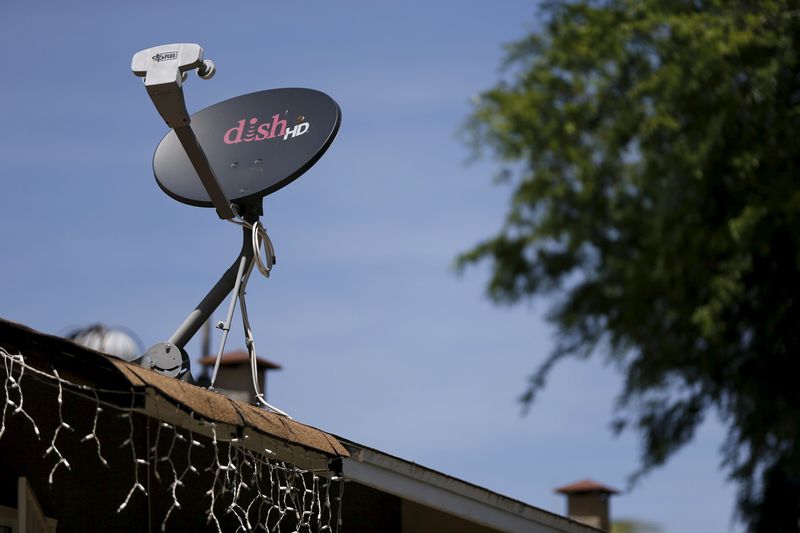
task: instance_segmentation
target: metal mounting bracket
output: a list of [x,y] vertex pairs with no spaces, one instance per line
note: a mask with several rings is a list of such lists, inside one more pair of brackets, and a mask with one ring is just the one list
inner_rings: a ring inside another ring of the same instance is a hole
[[213,76],[215,69],[213,62],[203,59],[203,50],[199,45],[191,43],[181,43],[157,46],[140,51],[133,56],[131,68],[135,75],[144,78],[144,84],[151,99],[156,108],[169,127],[173,129],[199,177],[221,219],[233,219],[235,214],[210,164],[191,127],[191,119],[186,108],[182,85],[189,71],[196,69],[201,78],[207,79]]

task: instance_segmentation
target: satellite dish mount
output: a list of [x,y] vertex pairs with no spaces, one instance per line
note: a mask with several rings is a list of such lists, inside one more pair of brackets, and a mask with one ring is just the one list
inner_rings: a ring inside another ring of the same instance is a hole
[[317,161],[333,141],[341,121],[339,106],[324,93],[310,89],[276,89],[252,93],[221,102],[190,116],[186,108],[182,86],[190,70],[196,70],[201,78],[210,79],[215,72],[214,62],[204,59],[200,45],[183,43],[158,46],[134,54],[131,68],[135,75],[143,78],[148,94],[159,113],[171,129],[157,148],[153,163],[157,184],[169,195],[180,202],[203,207],[214,207],[219,218],[243,226],[243,243],[239,256],[167,341],[158,343],[145,352],[141,363],[165,375],[181,379],[191,379],[189,358],[185,346],[228,295],[232,294],[225,321],[216,325],[223,333],[211,381],[213,387],[237,302],[240,306],[256,396],[262,405],[281,414],[286,414],[269,405],[260,392],[256,377],[256,350],[245,301],[245,290],[254,266],[267,278],[276,261],[274,248],[259,219],[263,212],[263,197],[283,187],[301,175]]
[[134,55],[131,68],[135,75],[143,78],[148,93],[154,105],[169,127],[173,129],[213,203],[218,215],[222,219],[232,219],[235,215],[229,201],[226,197],[191,126],[191,119],[186,108],[182,85],[188,75],[188,71],[196,69],[201,79],[209,79],[217,72],[213,61],[203,59],[203,50],[198,44],[185,44],[163,45],[141,51]]

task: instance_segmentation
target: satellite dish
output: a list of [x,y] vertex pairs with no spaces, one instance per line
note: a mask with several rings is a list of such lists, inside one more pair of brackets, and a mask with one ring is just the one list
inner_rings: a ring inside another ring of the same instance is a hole
[[246,286],[254,265],[267,277],[276,261],[273,245],[260,221],[263,197],[282,188],[306,172],[328,149],[339,129],[341,118],[339,106],[331,97],[317,90],[301,88],[272,89],[239,96],[208,107],[190,116],[186,108],[182,86],[190,70],[196,70],[202,79],[209,79],[216,70],[214,63],[204,59],[203,49],[194,43],[175,43],[146,49],[134,54],[131,66],[134,75],[144,78],[145,87],[154,105],[171,130],[158,145],[153,160],[154,175],[160,188],[179,202],[202,207],[214,207],[219,217],[241,225],[243,229],[243,248],[235,261],[167,341],[158,343],[145,352],[140,363],[165,375],[181,379],[191,379],[189,358],[184,347],[229,293],[232,295],[225,320],[216,325],[223,333],[209,388],[213,388],[237,301],[240,305],[256,398],[264,406],[280,414],[287,414],[269,405],[259,391],[257,380],[257,356],[244,298]]
[[[331,97],[317,90],[301,88],[282,88],[262,91],[239,96],[208,107],[190,116],[192,128],[227,199],[235,204],[259,199],[285,186],[306,172],[324,153],[332,142],[339,128],[341,117],[339,106]],[[179,201],[193,206],[210,207],[214,205],[174,130],[163,138],[154,155],[153,168],[158,185],[170,196]]]
[[127,361],[134,361],[140,357],[142,348],[141,343],[131,331],[120,327],[111,327],[99,323],[76,329],[67,334],[66,338],[91,349],[102,352]]

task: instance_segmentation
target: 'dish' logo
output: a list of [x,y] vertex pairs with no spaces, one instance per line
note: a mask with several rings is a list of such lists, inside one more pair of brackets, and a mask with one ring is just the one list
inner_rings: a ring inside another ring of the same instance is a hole
[[158,53],[152,56],[152,60],[158,62],[177,59],[178,53],[177,51],[169,51],[171,52]]
[[282,137],[284,141],[291,137],[300,136],[307,132],[310,126],[309,122],[303,122],[298,124],[291,128],[287,128],[287,121],[284,119],[280,119],[280,115],[277,114],[272,116],[271,122],[264,122],[259,125],[259,119],[255,117],[248,119],[242,119],[237,122],[237,125],[226,131],[223,137],[224,144],[237,144],[241,142],[246,142],[261,141],[278,137]]

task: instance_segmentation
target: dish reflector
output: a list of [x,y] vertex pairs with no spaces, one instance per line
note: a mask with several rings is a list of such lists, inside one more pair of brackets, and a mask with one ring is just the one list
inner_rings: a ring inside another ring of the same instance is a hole
[[[191,126],[227,198],[234,203],[260,198],[278,190],[298,178],[321,157],[333,141],[340,126],[341,114],[339,106],[331,97],[317,90],[301,88],[282,88],[262,91],[239,96],[208,107],[191,116]],[[157,183],[171,197],[186,204],[204,207],[214,206],[175,133],[172,129],[161,141],[154,155],[153,166]]]

